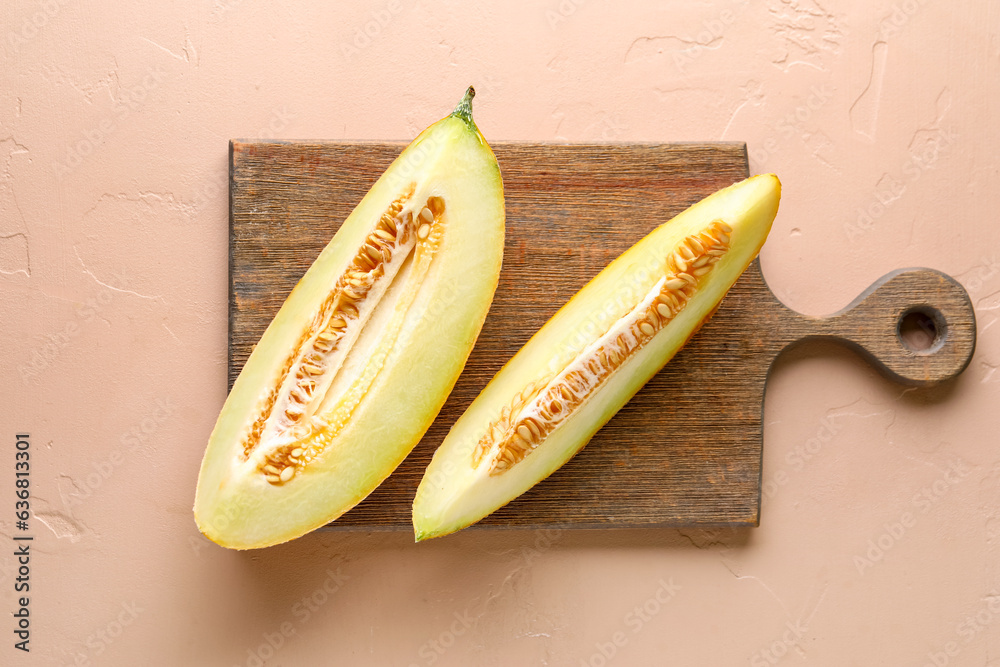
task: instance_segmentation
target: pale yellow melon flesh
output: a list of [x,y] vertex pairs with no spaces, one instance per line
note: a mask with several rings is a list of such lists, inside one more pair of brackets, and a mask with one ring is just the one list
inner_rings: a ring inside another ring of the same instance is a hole
[[471,89],[455,112],[425,130],[403,151],[352,212],[285,301],[250,356],[233,387],[211,435],[200,472],[194,507],[196,522],[204,534],[222,546],[239,549],[261,547],[290,540],[336,519],[371,493],[409,453],[435,418],[457,379],[478,336],[498,282],[504,239],[504,206],[502,180],[495,157],[471,118]]

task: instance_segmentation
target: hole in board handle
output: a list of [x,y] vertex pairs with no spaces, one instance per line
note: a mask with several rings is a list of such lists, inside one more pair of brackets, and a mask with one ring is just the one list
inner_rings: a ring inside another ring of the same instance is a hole
[[903,347],[913,353],[923,355],[932,354],[942,347],[946,336],[947,327],[945,319],[940,311],[929,306],[918,306],[907,310],[901,315],[897,324],[897,336]]

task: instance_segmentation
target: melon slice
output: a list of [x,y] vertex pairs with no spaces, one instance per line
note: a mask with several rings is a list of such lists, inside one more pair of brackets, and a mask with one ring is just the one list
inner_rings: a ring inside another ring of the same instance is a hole
[[669,360],[714,312],[722,298],[758,253],[769,232],[780,198],[780,182],[771,174],[749,178],[709,196],[651,232],[602,271],[549,320],[498,373],[453,426],[424,474],[412,506],[416,541],[446,535],[476,522],[528,490],[564,464]]
[[363,198],[288,297],[248,359],[234,385],[210,437],[197,485],[194,512],[200,530],[219,545],[239,549],[262,547],[290,540],[336,519],[371,493],[411,451],[442,407],[473,348],[497,287],[504,243],[504,202],[501,176],[494,154],[472,120],[472,87],[454,112],[422,132],[400,155]]

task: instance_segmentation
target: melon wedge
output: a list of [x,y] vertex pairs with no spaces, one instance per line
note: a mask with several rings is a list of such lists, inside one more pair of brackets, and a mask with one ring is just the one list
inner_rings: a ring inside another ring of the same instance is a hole
[[222,546],[238,549],[262,547],[290,540],[336,519],[371,493],[411,451],[439,412],[473,348],[497,287],[504,243],[504,202],[501,176],[494,154],[472,120],[472,87],[454,112],[422,132],[401,154],[362,199],[288,297],[248,359],[222,409],[208,443],[197,486],[193,514],[202,533]]
[[652,231],[603,270],[551,318],[497,374],[454,425],[435,454],[419,486],[412,506],[416,541],[446,535],[473,524],[520,495],[564,465],[670,359],[713,313],[731,286],[761,250],[779,206],[780,183],[773,174],[751,177],[713,194]]

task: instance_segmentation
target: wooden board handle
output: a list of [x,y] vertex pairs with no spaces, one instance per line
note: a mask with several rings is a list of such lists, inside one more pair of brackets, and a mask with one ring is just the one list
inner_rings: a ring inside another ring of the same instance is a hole
[[[838,341],[860,352],[889,377],[902,383],[925,387],[955,377],[967,367],[975,350],[976,330],[974,309],[965,289],[951,277],[938,271],[925,268],[911,268],[894,271],[882,277],[844,309],[828,317],[814,318],[787,309],[792,317],[783,318],[791,324],[789,346],[806,340],[825,339]],[[911,349],[901,334],[904,320],[916,321],[934,338],[929,348],[922,350]]]

